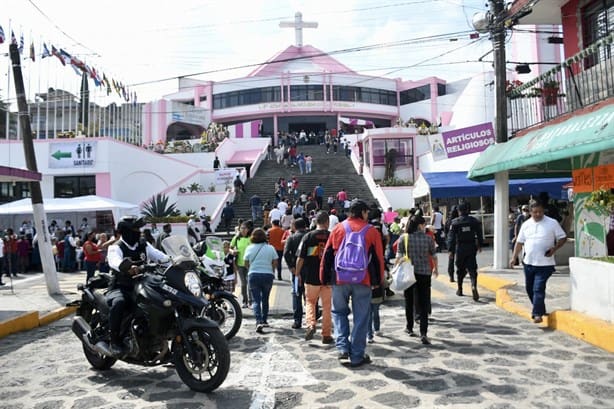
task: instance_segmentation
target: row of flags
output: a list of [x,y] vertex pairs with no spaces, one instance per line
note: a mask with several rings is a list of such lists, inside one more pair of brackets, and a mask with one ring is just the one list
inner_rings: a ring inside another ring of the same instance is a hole
[[[132,92],[122,83],[113,79],[109,80],[105,74],[88,65],[76,56],[70,54],[61,48],[59,49],[52,45],[50,50],[44,41],[42,47],[41,59],[53,56],[57,57],[63,66],[70,66],[79,77],[84,73],[88,75],[94,82],[97,87],[105,87],[108,96],[113,91],[127,102],[137,103],[136,92]],[[19,54],[23,55],[24,51],[24,37],[22,32],[19,43],[11,29],[11,43],[18,45]],[[30,58],[33,62],[36,61],[36,54],[33,40],[30,45],[28,58]],[[0,44],[4,43],[6,38],[2,26],[0,26]]]

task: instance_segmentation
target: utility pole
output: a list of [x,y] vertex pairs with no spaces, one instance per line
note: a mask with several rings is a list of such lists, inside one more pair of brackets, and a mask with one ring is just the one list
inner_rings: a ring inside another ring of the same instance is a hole
[[[45,278],[49,295],[60,294],[60,290],[51,243],[50,237],[47,226],[46,215],[44,209],[40,181],[29,182],[31,195],[34,221],[37,232],[37,239],[41,260],[42,267]],[[18,117],[22,138],[27,169],[38,173],[33,141],[30,120],[27,104],[23,79],[20,62],[20,55],[18,49],[17,44],[11,43],[9,49],[13,70],[16,93],[18,105]]]
[[[505,29],[505,13],[503,0],[490,0],[489,3],[491,16],[490,29],[494,55],[495,87],[495,133],[496,143],[505,143],[508,139],[507,116],[507,100],[505,92],[506,74]],[[494,209],[494,237],[493,241],[494,249],[494,269],[500,269],[508,268],[509,262],[508,228],[509,196],[509,171],[495,172]]]

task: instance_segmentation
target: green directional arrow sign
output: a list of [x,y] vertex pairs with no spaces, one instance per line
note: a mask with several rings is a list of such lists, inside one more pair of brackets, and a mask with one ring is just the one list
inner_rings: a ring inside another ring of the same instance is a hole
[[54,157],[56,160],[60,160],[62,158],[70,158],[72,157],[72,153],[70,152],[63,152],[59,150],[57,151],[50,156]]

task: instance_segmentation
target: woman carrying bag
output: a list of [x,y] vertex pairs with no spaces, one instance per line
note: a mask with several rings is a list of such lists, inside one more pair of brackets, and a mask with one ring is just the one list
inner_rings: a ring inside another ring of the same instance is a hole
[[[404,291],[406,322],[406,332],[411,336],[416,336],[413,331],[414,317],[414,297],[417,297],[417,304],[420,310],[420,330],[421,342],[426,345],[430,345],[430,341],[427,336],[428,324],[428,312],[430,303],[431,273],[437,278],[437,271],[432,272],[429,261],[429,257],[435,255],[436,250],[434,241],[428,236],[424,232],[426,224],[425,219],[420,215],[414,215],[410,220],[407,226],[406,231],[399,239],[397,251],[397,264],[403,259],[407,251],[413,265],[416,283]],[[405,246],[405,236],[408,235],[408,251]]]

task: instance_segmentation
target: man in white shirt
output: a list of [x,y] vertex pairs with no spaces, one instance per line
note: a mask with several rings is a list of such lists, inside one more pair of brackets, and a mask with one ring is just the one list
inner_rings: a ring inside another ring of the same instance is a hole
[[445,244],[442,236],[443,228],[443,215],[440,211],[439,206],[434,206],[432,215],[431,220],[431,225],[433,226],[435,238],[438,247],[437,251],[442,251]]
[[282,200],[278,203],[277,207],[281,212],[283,216],[286,212],[288,208],[288,203]]
[[269,218],[271,223],[271,225],[274,220],[280,221],[283,214],[278,207],[276,207],[271,210],[269,214]]
[[339,220],[336,214],[336,209],[332,209],[330,212],[329,217],[329,226],[328,230],[331,232],[335,225],[339,223]]
[[515,258],[524,250],[524,255],[522,259],[524,269],[526,290],[533,305],[532,318],[535,323],[542,323],[542,315],[546,315],[545,302],[546,282],[555,270],[554,254],[567,240],[566,234],[556,220],[544,215],[544,205],[538,202],[532,201],[529,205],[531,217],[524,222],[520,228],[509,267],[513,268]]

